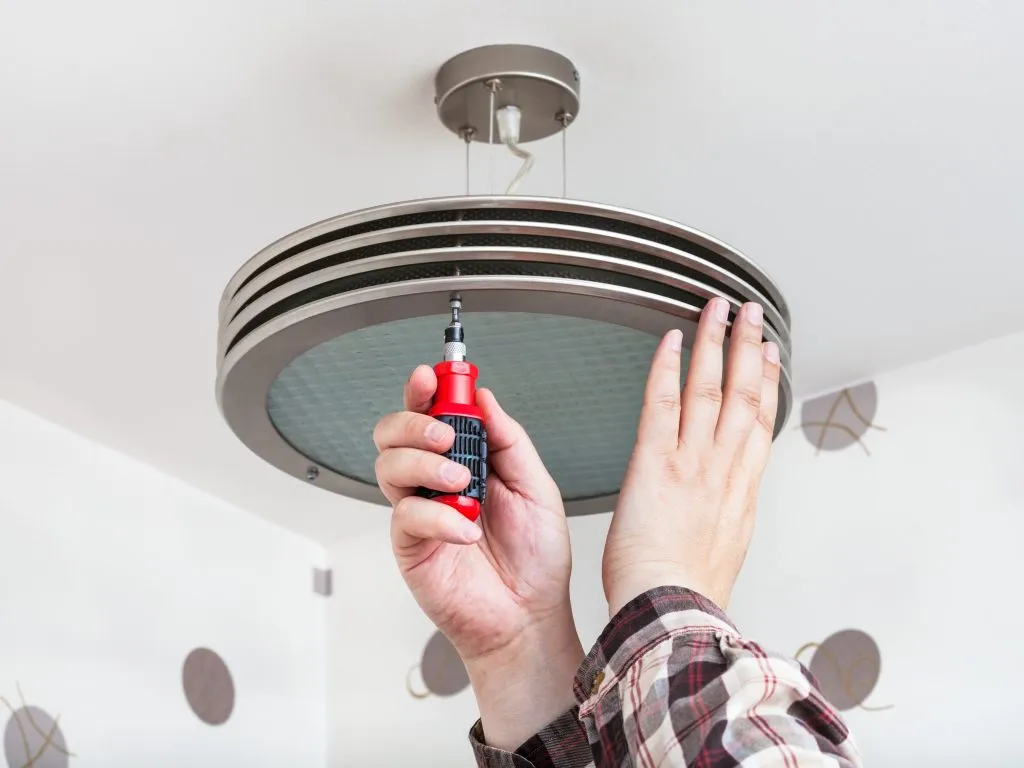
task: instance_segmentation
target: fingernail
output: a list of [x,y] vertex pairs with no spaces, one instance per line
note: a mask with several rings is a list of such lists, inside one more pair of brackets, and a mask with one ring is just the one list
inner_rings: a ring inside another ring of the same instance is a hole
[[780,359],[780,354],[779,347],[773,342],[766,342],[763,347],[764,356],[770,363],[778,363]]
[[480,538],[482,532],[479,526],[475,523],[467,519],[463,518],[458,525],[457,532],[462,539],[468,543],[474,542]]
[[678,329],[674,329],[670,331],[669,330],[668,339],[669,348],[674,352],[680,352],[682,347],[683,337],[682,331]]
[[727,300],[719,298],[714,301],[714,316],[717,321],[724,324],[728,321],[729,311],[729,304]]
[[456,483],[462,481],[465,477],[466,470],[462,465],[452,462],[446,462],[441,469],[441,475],[442,479],[449,483]]
[[761,325],[763,320],[763,310],[760,304],[750,303],[746,305],[746,318],[752,325]]
[[437,442],[441,441],[447,433],[449,428],[448,426],[438,421],[429,424],[426,430],[426,436],[430,441]]

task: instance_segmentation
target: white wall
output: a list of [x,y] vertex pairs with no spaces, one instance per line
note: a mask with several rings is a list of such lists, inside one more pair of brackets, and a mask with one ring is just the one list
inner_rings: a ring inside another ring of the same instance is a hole
[[[20,683],[28,701],[57,716],[78,768],[177,768],[181,766],[322,766],[325,761],[325,601],[311,590],[311,569],[323,560],[322,548],[0,401],[0,694],[17,707],[16,683]],[[234,713],[224,725],[212,727],[195,718],[180,687],[182,664],[187,653],[196,646],[209,646],[223,657],[233,674],[236,696]],[[3,707],[0,728],[10,714]]]
[[[875,421],[889,430],[868,435],[870,458],[858,448],[818,455],[798,430],[798,415],[778,442],[762,496],[757,533],[730,612],[745,634],[787,654],[846,627],[867,631],[881,645],[882,675],[867,705],[894,707],[882,712],[851,711],[846,714],[869,766],[935,765],[1020,766],[1017,725],[1024,685],[1024,629],[1018,593],[1024,570],[1020,553],[1024,534],[1024,334],[1018,334],[877,378],[880,405]],[[385,512],[379,530],[335,547],[331,554],[337,592],[329,607],[329,765],[377,766],[429,758],[439,765],[472,766],[464,735],[477,714],[469,690],[449,699],[414,700],[405,692],[405,672],[416,663],[433,629],[407,594],[389,554]],[[608,515],[572,521],[574,556],[573,594],[579,628],[588,648],[607,620],[598,570]]]

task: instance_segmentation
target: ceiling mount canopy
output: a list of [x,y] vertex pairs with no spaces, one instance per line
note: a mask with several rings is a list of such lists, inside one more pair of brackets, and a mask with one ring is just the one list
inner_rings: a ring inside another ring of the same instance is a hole
[[[717,239],[667,220],[626,209],[556,197],[467,194],[383,205],[321,221],[278,240],[244,264],[227,285],[220,306],[217,395],[224,418],[242,441],[265,460],[301,480],[350,497],[383,503],[374,478],[373,426],[382,415],[401,407],[402,385],[415,365],[437,361],[451,293],[461,294],[469,357],[480,369],[480,385],[490,387],[507,410],[525,426],[562,491],[569,515],[610,511],[632,447],[647,367],[662,333],[681,327],[689,344],[701,309],[710,297],[726,297],[735,312],[744,301],[758,301],[765,309],[764,338],[780,345],[782,380],[776,434],[782,430],[792,407],[789,310],[778,286],[750,260]],[[502,45],[475,49],[453,58],[438,71],[436,101],[441,122],[464,141],[504,145],[524,162],[511,188],[520,183],[533,162],[522,143],[565,134],[579,113],[579,76],[571,61],[556,53],[529,46]]]

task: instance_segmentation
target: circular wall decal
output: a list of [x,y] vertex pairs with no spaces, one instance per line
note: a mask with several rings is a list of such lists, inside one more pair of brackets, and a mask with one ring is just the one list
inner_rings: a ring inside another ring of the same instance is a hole
[[231,674],[226,664],[218,654],[208,648],[197,648],[189,653],[184,663],[182,671],[182,684],[186,699],[194,714],[205,723],[212,725],[220,725],[226,722],[232,714],[235,702],[235,690]]
[[426,692],[416,692],[411,683],[412,674],[418,667],[413,667],[407,676],[407,686],[410,694],[416,698],[425,698],[431,694],[439,696],[452,696],[464,690],[469,684],[468,674],[460,657],[450,642],[440,631],[435,631],[425,646],[420,664],[418,666]]
[[868,430],[885,431],[885,428],[874,423],[878,405],[878,392],[874,382],[867,382],[856,386],[806,401],[801,405],[801,428],[806,438],[817,450],[836,451],[843,450],[857,444],[870,455],[869,451],[862,438]]
[[35,706],[23,706],[12,712],[4,730],[4,755],[9,768],[67,768],[69,764],[69,753],[64,735],[56,719],[44,710]]
[[873,691],[879,679],[881,667],[880,650],[873,638],[865,632],[854,629],[847,629],[832,634],[821,643],[810,644],[804,647],[814,649],[809,665],[810,672],[814,675],[825,698],[840,711],[856,708],[873,709],[863,704]]

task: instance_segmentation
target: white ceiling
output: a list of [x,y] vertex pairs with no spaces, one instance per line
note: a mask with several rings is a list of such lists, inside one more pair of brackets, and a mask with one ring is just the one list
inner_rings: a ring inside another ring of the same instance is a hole
[[[323,0],[25,1],[0,2],[0,396],[306,535],[327,541],[380,522],[385,512],[307,488],[251,456],[222,424],[214,400],[216,313],[220,291],[235,269],[260,247],[295,228],[346,210],[394,200],[462,192],[462,146],[439,126],[432,112],[432,74],[447,56],[494,41],[551,46],[574,59],[582,75],[583,108],[570,134],[570,194],[672,217],[731,242],[764,266],[780,283],[793,306],[798,394],[820,391],[1024,326],[1024,260],[1020,255],[1024,119],[1024,4],[1011,0],[870,0],[838,4],[813,0],[612,2]],[[540,166],[521,191],[558,195],[558,142],[539,146]],[[478,151],[474,191],[486,191],[488,169]],[[501,157],[499,178],[512,167]]]

